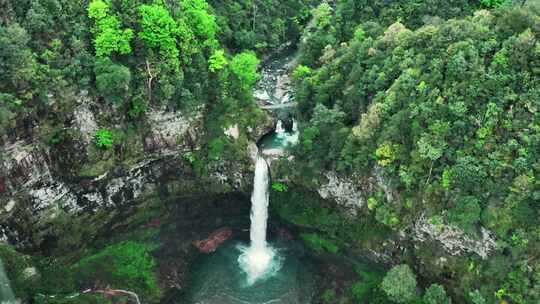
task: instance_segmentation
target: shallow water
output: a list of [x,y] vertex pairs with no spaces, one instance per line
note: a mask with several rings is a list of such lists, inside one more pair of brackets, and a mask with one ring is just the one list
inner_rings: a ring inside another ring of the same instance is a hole
[[289,247],[270,244],[277,252],[282,264],[279,270],[269,277],[257,281],[249,286],[246,273],[239,267],[238,258],[241,253],[240,248],[248,244],[233,240],[221,246],[214,254],[203,256],[193,267],[193,278],[186,298],[176,303],[201,304],[306,304],[310,302],[314,284],[313,279],[314,264],[311,260],[304,256],[301,250],[297,251]]

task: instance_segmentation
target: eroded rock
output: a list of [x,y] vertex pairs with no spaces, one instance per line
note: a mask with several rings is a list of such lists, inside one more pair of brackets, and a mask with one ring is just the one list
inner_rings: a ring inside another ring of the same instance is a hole
[[447,253],[454,255],[460,255],[466,252],[472,252],[478,255],[483,259],[486,259],[491,252],[496,248],[496,243],[492,233],[482,227],[480,239],[474,239],[458,227],[448,224],[436,225],[427,219],[425,215],[422,215],[416,222],[413,231],[414,232],[413,239],[422,242],[432,240],[440,243]]
[[356,215],[358,209],[362,207],[365,203],[360,186],[356,183],[354,178],[348,178],[340,177],[334,172],[327,172],[325,175],[328,180],[328,182],[320,187],[317,191],[322,198],[327,199],[333,199],[339,204],[347,208],[351,215]]

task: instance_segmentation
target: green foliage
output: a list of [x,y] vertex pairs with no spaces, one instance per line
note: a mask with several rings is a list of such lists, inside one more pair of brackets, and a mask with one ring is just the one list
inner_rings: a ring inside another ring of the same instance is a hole
[[486,304],[487,302],[478,290],[473,291],[475,292],[469,292],[469,297],[472,303],[475,304]]
[[[300,43],[299,63],[311,69],[309,75],[295,82],[301,130],[300,143],[294,151],[298,168],[312,180],[324,181],[324,172],[336,171],[338,175],[358,177],[361,182],[375,176],[386,182],[366,189],[367,206],[361,220],[368,217],[396,232],[412,230],[423,213],[440,232],[445,222],[458,226],[473,240],[480,240],[483,227],[492,232],[500,249],[491,252],[490,259],[496,260],[470,270],[464,256],[453,261],[454,273],[447,288],[449,295],[461,295],[477,288],[476,282],[482,282],[482,295],[488,303],[495,302],[495,291],[503,288],[505,292],[502,299],[511,302],[538,303],[538,295],[517,286],[535,290],[539,285],[531,271],[527,276],[520,271],[520,261],[532,259],[529,267],[539,262],[531,255],[540,245],[537,201],[539,196],[538,178],[540,165],[537,155],[540,139],[537,135],[539,116],[536,110],[540,70],[537,23],[539,8],[531,3],[522,7],[509,5],[493,11],[479,10],[473,14],[473,9],[481,7],[480,1],[346,1],[338,2],[331,10],[322,8],[316,11],[322,31],[315,22]],[[418,263],[435,265],[434,258],[441,246],[424,245],[413,250],[425,252]],[[442,282],[444,270],[434,265],[426,271]],[[376,195],[381,191],[392,194],[392,202]],[[494,273],[512,273],[512,278],[504,278]],[[358,40],[355,32],[359,27],[363,32]]]
[[502,6],[508,0],[480,0],[481,3],[485,6],[489,8],[494,8]]
[[180,0],[181,7],[185,16],[186,23],[189,27],[194,32],[196,37],[203,41],[206,46],[215,47],[217,43],[216,36],[218,28],[215,16],[209,13],[209,8],[208,3],[204,0]]
[[94,68],[94,72],[96,76],[96,87],[100,95],[110,102],[110,103],[117,104],[121,103],[124,99],[128,91],[131,80],[131,73],[128,67],[118,64],[113,63],[109,58],[101,58],[96,61]]
[[25,268],[34,266],[30,263],[30,259],[17,251],[9,245],[0,243],[0,264],[2,262],[7,276],[10,280],[11,286],[16,297],[21,298],[25,298],[33,293],[36,285],[35,278],[28,277],[24,272]]
[[335,302],[336,300],[336,294],[334,290],[330,289],[326,289],[323,293],[322,297],[323,303],[327,304],[331,304]]
[[471,230],[472,226],[478,223],[480,219],[481,207],[477,199],[471,196],[467,196],[459,199],[455,207],[450,210],[449,217],[450,220],[456,223],[463,228],[467,230]]
[[208,154],[209,159],[214,160],[218,160],[223,152],[225,148],[226,143],[226,139],[219,137],[221,138],[216,138],[211,141],[210,140]]
[[132,50],[131,49],[130,42],[134,35],[133,30],[131,29],[121,29],[121,23],[118,17],[110,14],[110,4],[101,0],[93,0],[88,7],[88,16],[95,21],[96,27],[94,30],[95,38],[94,45],[95,43],[96,55],[98,57],[109,56],[114,53],[118,53],[123,55],[130,54]]
[[311,68],[308,67],[303,65],[298,65],[294,71],[292,75],[292,76],[295,81],[299,81],[303,80],[307,77],[311,75],[312,71]]
[[438,284],[432,284],[425,292],[424,296],[423,297],[423,304],[450,304],[451,302],[447,296],[444,287]]
[[259,76],[257,72],[257,69],[259,62],[255,53],[248,51],[235,55],[233,58],[230,65],[230,69],[235,76],[242,90],[249,91],[254,84],[258,80]]
[[154,272],[155,261],[151,254],[154,246],[128,241],[108,246],[96,254],[84,258],[71,267],[73,271],[78,285],[84,287],[90,287],[96,282],[102,282],[108,284],[111,288],[131,290],[136,290],[144,297],[156,298],[160,293]]
[[211,57],[209,59],[209,70],[213,72],[217,72],[223,69],[228,63],[228,62],[225,56],[225,51],[221,49],[219,50],[215,50]]
[[359,280],[353,284],[351,288],[353,296],[358,302],[362,303],[366,303],[377,296],[374,294],[377,293],[379,289],[378,287],[382,280],[382,275],[378,272],[358,270],[357,271],[359,275]]
[[158,48],[162,57],[171,64],[172,64],[174,69],[179,69],[179,51],[177,47],[177,36],[179,32],[179,27],[176,22],[169,13],[166,7],[160,4],[155,3],[151,5],[143,5],[139,6],[138,10],[141,17],[140,23],[143,30],[137,34],[139,37],[152,48]]
[[405,265],[399,265],[394,267],[387,273],[382,282],[381,285],[382,290],[386,293],[391,300],[397,303],[407,303],[413,300],[417,297],[417,286],[416,277],[408,265],[404,264]]
[[94,141],[97,147],[103,149],[108,149],[112,148],[114,144],[114,140],[113,133],[109,130],[105,128],[102,128],[97,130],[94,136]]
[[273,184],[272,182],[272,189],[279,192],[287,192],[288,188],[288,186],[286,184],[278,182],[274,182]]
[[382,166],[384,167],[389,165],[393,163],[395,160],[397,156],[395,155],[397,154],[399,150],[399,146],[394,144],[388,143],[384,143],[378,147],[375,152],[375,156],[376,156],[378,160],[377,163]]
[[307,234],[306,232],[306,234],[302,234],[300,235],[303,240],[307,246],[314,250],[318,252],[326,251],[332,253],[336,253],[339,251],[339,247],[330,241],[320,237],[318,234],[312,233]]

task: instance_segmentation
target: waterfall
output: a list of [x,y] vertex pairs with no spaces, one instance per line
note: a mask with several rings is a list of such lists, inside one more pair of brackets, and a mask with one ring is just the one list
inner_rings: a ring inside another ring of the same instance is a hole
[[251,225],[250,234],[251,246],[261,249],[266,248],[266,236],[268,212],[269,197],[268,188],[268,165],[263,157],[259,156],[257,159],[256,164],[254,182],[254,187],[251,199],[252,203],[251,218]]
[[15,297],[13,292],[10,287],[9,280],[5,272],[3,264],[1,260],[0,261],[0,304],[14,304],[15,302]]
[[266,238],[268,213],[269,195],[268,189],[269,187],[269,180],[268,165],[263,157],[259,155],[256,161],[254,183],[254,187],[251,198],[252,204],[251,215],[250,240],[251,242],[249,247],[244,247],[240,248],[242,253],[238,259],[240,266],[247,275],[247,279],[248,285],[252,285],[258,280],[268,277],[277,272],[281,266],[281,262],[275,251],[271,247],[267,245]]

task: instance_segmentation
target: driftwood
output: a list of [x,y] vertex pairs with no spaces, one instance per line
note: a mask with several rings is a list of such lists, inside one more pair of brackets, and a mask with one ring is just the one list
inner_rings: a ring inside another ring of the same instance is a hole
[[[107,297],[111,297],[123,295],[126,295],[130,297],[134,300],[136,304],[142,304],[138,295],[134,292],[126,290],[118,289],[113,289],[107,286],[106,288],[93,288],[87,289],[79,293],[77,293],[67,296],[65,296],[65,298],[72,299],[80,296],[84,294],[92,293],[96,293],[101,294]],[[49,296],[42,295],[49,298],[55,298],[60,297],[57,295],[47,295]]]

